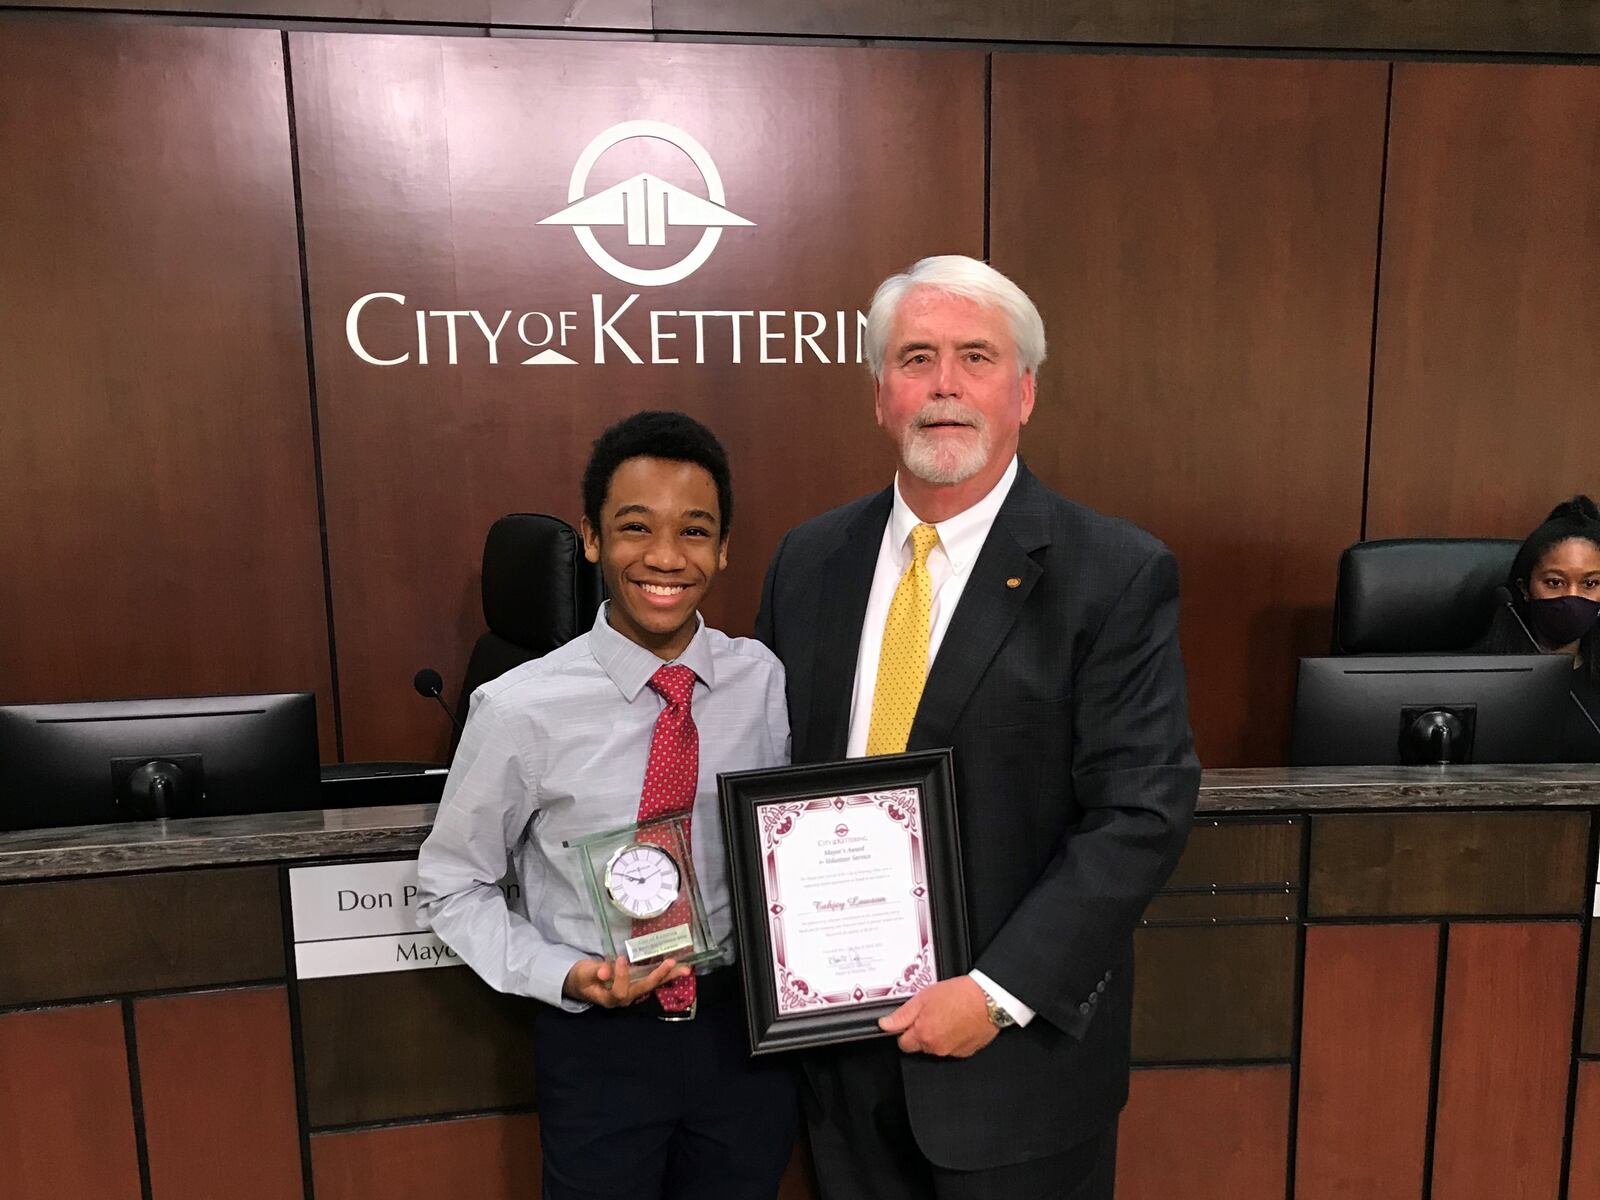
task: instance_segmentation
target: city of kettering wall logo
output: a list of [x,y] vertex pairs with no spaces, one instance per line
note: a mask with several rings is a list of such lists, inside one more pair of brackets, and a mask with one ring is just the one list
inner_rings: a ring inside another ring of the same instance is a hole
[[[617,279],[638,286],[660,286],[681,282],[706,262],[715,248],[725,227],[755,225],[727,208],[722,179],[711,156],[695,138],[671,125],[654,120],[635,120],[614,125],[593,139],[576,160],[569,183],[567,207],[541,220],[538,224],[571,226],[581,246],[596,265]],[[643,171],[590,197],[585,195],[590,172],[603,154],[621,143],[637,139],[657,139],[676,147],[688,156],[702,177],[708,198],[703,198]],[[700,227],[703,232],[693,249],[673,266],[651,269],[629,266],[604,250],[591,230],[596,226],[626,226],[629,246],[665,246],[668,226]]]
[[[345,313],[345,338],[352,355],[376,368],[477,365],[561,368],[624,362],[635,366],[863,364],[867,316],[856,308],[800,307],[784,296],[771,306],[681,307],[665,297],[652,308],[641,289],[619,297],[599,291],[558,297],[540,308],[503,302],[482,309],[460,296],[451,308],[396,290],[371,290],[351,301]],[[696,139],[674,126],[654,120],[632,120],[609,127],[587,144],[572,169],[566,207],[541,219],[538,224],[570,228],[591,260],[605,272],[635,289],[656,288],[680,282],[706,263],[727,227],[753,227],[755,223],[727,207],[723,181],[710,155]],[[634,139],[663,140],[686,154],[703,178],[705,198],[643,171],[592,195],[585,194],[593,168],[606,152]],[[669,267],[643,268],[624,263],[600,245],[593,229],[624,227],[628,245],[666,247],[670,227],[699,228],[700,236],[688,254]]]

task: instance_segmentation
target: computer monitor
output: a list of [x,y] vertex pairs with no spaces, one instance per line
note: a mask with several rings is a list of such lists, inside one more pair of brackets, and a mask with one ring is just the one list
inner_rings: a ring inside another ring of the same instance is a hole
[[1541,762],[1559,761],[1572,677],[1572,659],[1558,655],[1357,656],[1300,659],[1290,760],[1294,766]]
[[288,811],[322,808],[315,698],[310,692],[13,705],[0,706],[0,830],[17,830],[158,818]]

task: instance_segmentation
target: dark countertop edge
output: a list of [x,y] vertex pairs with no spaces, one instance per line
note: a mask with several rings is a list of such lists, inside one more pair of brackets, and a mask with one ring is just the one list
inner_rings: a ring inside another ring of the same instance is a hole
[[[413,855],[430,830],[436,806],[415,806],[205,818],[135,825],[99,826],[0,834],[0,883],[270,863],[290,866],[353,858],[370,859]],[[1212,770],[1204,773],[1196,811],[1198,817],[1414,811],[1449,809],[1564,809],[1600,807],[1600,765],[1543,767],[1389,768],[1277,768]]]
[[1437,768],[1422,767],[1404,768],[1370,767],[1223,769],[1204,772],[1196,813],[1258,813],[1425,809],[1453,807],[1494,808],[1600,807],[1600,765],[1498,766]]
[[270,864],[309,865],[354,858],[371,859],[415,854],[429,831],[428,825],[379,830],[288,831],[189,837],[172,840],[8,848],[0,834],[0,882],[123,874],[155,871]]

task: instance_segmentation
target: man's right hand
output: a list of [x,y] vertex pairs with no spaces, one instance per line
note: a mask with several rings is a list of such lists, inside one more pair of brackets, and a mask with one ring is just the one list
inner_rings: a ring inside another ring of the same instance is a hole
[[573,1000],[608,1008],[630,1005],[647,996],[662,984],[686,975],[692,970],[689,966],[678,966],[672,957],[665,960],[647,974],[633,979],[625,956],[619,955],[614,963],[597,960],[579,960],[569,970],[562,989],[564,995]]

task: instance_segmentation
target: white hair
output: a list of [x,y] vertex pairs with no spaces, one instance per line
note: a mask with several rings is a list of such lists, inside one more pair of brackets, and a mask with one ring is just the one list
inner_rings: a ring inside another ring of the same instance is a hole
[[867,363],[875,379],[881,381],[885,367],[890,334],[901,303],[914,291],[923,289],[967,299],[983,306],[996,308],[1005,316],[1018,351],[1020,373],[1035,372],[1045,359],[1047,346],[1043,321],[1032,300],[1010,279],[982,261],[961,255],[945,255],[923,258],[905,272],[888,277],[875,292],[867,315],[866,340]]

